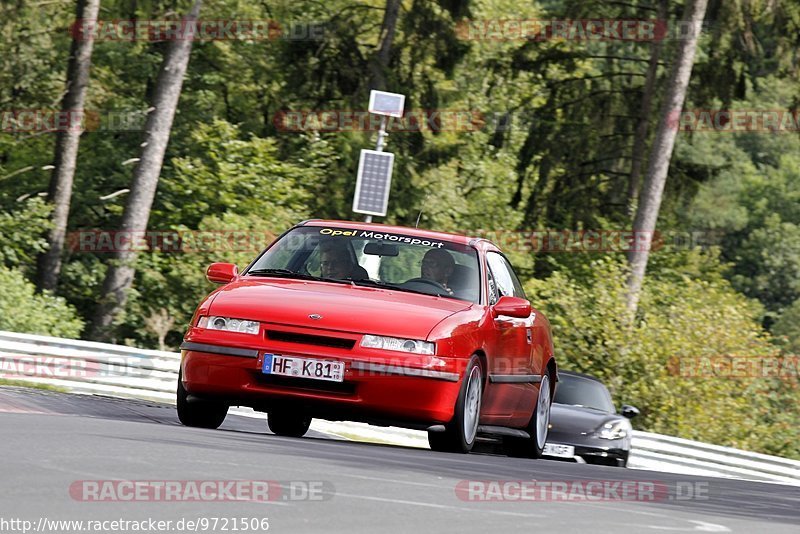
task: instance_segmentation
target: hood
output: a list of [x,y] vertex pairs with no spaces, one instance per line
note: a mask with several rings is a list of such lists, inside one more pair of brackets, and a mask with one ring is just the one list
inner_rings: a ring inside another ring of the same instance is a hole
[[[209,309],[209,314],[255,320],[267,323],[280,324],[354,333],[365,333],[417,339],[425,339],[436,324],[452,314],[471,307],[471,302],[433,296],[336,283],[270,278],[248,279],[230,283],[217,291]],[[310,319],[309,314],[317,314],[323,317],[318,320]]]
[[579,434],[584,433],[589,434],[608,422],[624,418],[622,416],[588,408],[553,403],[551,407],[551,413],[550,420],[552,433]]

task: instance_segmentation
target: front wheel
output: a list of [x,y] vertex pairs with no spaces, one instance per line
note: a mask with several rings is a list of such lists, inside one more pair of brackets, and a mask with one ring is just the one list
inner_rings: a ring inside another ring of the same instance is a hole
[[549,429],[551,399],[550,378],[546,373],[540,382],[536,405],[530,421],[526,429],[530,438],[515,438],[509,437],[504,440],[506,451],[509,456],[528,458],[541,458]]
[[465,453],[470,452],[475,442],[480,414],[483,385],[483,377],[481,364],[479,358],[473,355],[468,365],[456,404],[453,419],[446,425],[444,432],[428,432],[428,439],[431,449],[435,451]]
[[221,425],[226,417],[228,410],[228,405],[218,402],[197,399],[195,400],[188,400],[188,394],[183,385],[182,378],[182,372],[179,371],[176,400],[177,400],[177,413],[180,421],[184,426],[203,428],[216,429]]
[[267,424],[271,432],[276,435],[290,437],[301,437],[306,434],[310,426],[311,421],[311,417],[299,413],[280,411],[269,411],[267,417]]

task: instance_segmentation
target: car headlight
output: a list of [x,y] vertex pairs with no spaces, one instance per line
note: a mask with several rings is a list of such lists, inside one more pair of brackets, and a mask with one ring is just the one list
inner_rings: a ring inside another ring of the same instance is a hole
[[198,320],[197,327],[218,330],[250,334],[258,334],[260,329],[260,323],[256,321],[217,316],[203,316]]
[[627,420],[621,420],[612,422],[606,423],[595,432],[592,436],[603,439],[614,440],[625,438],[630,435],[632,428],[630,424]]
[[427,342],[419,340],[370,335],[364,335],[361,342],[361,347],[412,353],[416,354],[433,355],[435,352],[435,344],[431,342]]

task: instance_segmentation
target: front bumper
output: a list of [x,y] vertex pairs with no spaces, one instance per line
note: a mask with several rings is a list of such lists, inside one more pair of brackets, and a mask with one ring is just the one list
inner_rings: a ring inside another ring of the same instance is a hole
[[571,434],[551,432],[548,436],[547,443],[574,446],[574,457],[579,457],[587,463],[616,466],[626,464],[630,451],[630,439],[608,440],[586,436],[577,437]]
[[[260,411],[275,409],[300,409],[312,416],[334,420],[387,421],[421,426],[451,421],[461,382],[463,359],[436,357],[437,368],[424,367],[424,358],[386,351],[335,348],[294,344],[290,347],[279,344],[261,349],[230,343],[223,344],[220,340],[191,338],[182,343],[181,369],[184,386],[191,396],[220,400],[232,405],[248,406]],[[262,368],[264,353],[283,354],[318,359],[343,361],[345,365],[344,382],[337,382],[264,374]]]

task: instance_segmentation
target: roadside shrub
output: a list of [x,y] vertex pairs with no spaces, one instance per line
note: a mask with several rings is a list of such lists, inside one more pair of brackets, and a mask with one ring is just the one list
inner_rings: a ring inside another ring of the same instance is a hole
[[54,296],[47,292],[40,294],[35,294],[35,286],[24,277],[21,272],[0,266],[0,330],[72,338],[78,338],[83,327],[83,322],[72,307],[62,298]]
[[643,414],[632,422],[639,429],[800,458],[800,448],[793,441],[791,428],[800,426],[800,416],[770,418],[779,403],[796,401],[796,384],[755,377],[733,378],[715,373],[708,364],[726,356],[777,356],[777,351],[760,325],[761,306],[736,292],[719,272],[697,277],[673,268],[648,273],[637,317],[632,323],[626,319],[625,306],[627,268],[621,259],[603,258],[591,263],[588,277],[584,272],[578,281],[561,270],[544,280],[530,280],[526,287],[534,305],[547,315],[552,325],[557,357],[561,368],[595,375],[607,384],[618,407],[623,403],[637,405]]

